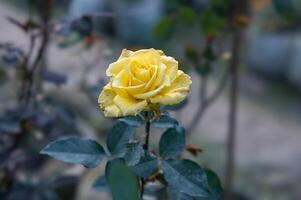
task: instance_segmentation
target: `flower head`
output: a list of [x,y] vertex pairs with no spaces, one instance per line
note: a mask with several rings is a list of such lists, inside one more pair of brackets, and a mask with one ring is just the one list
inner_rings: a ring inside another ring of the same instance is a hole
[[179,103],[186,98],[192,82],[190,77],[182,71],[178,69],[178,62],[173,57],[167,56],[161,50],[149,49],[142,49],[134,52],[129,50],[124,49],[117,61],[110,64],[105,74],[110,77],[110,81],[103,89],[99,97],[98,102],[100,106],[104,111],[105,116],[112,117],[118,117],[130,115],[135,115],[142,111],[149,110],[159,105],[171,105]]

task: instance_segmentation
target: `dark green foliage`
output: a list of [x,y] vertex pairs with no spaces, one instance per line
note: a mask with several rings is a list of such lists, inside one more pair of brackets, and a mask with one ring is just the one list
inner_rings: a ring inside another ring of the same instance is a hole
[[185,132],[184,128],[180,127],[175,127],[177,128],[171,128],[165,131],[162,136],[159,143],[159,151],[161,156],[166,159],[167,158],[169,158],[177,156],[181,154],[185,147]]
[[151,156],[149,153],[145,153],[145,155],[140,159],[139,163],[131,167],[131,168],[135,173],[137,175],[140,177],[146,178],[152,175],[156,172],[158,171],[159,162],[156,157]]
[[209,169],[205,169],[205,171],[207,178],[208,186],[209,190],[212,195],[221,195],[222,191],[222,186],[220,181],[216,173]]
[[[108,161],[105,176],[100,176],[92,186],[97,190],[103,192],[111,192],[114,199],[139,199],[139,185],[138,178],[143,178],[144,181],[153,180],[158,180],[166,186],[168,186],[167,190],[163,188],[158,188],[153,190],[145,189],[154,195],[163,197],[167,195],[170,199],[177,200],[218,200],[222,191],[221,185],[215,173],[209,170],[204,170],[195,162],[188,160],[166,160],[174,157],[178,157],[185,148],[185,130],[180,126],[176,120],[172,118],[166,113],[161,115],[159,120],[152,122],[158,127],[167,129],[162,135],[159,144],[160,159],[148,150],[143,148],[142,143],[135,141],[135,129],[143,122],[135,117],[117,121],[116,125],[109,131],[107,141],[107,146],[112,155],[113,160]],[[76,138],[76,142],[72,141],[71,145],[67,143],[68,139],[59,140],[48,145],[41,153],[46,154],[63,161],[71,163],[80,163],[86,166],[93,167],[99,164],[104,155],[104,150],[95,141],[89,140],[81,140]],[[93,155],[95,160],[92,161]],[[119,157],[117,160],[113,158]],[[84,145],[81,143],[85,141]]]
[[82,139],[74,137],[69,137],[71,138],[66,138],[57,140],[48,144],[41,152],[41,154],[48,155],[56,159],[69,163],[81,164],[88,168],[92,168],[98,166],[105,156],[105,152],[101,145],[94,141],[89,139]]
[[210,10],[206,10],[202,15],[200,19],[200,23],[201,31],[210,36],[215,36],[219,34],[224,28],[226,24],[226,18],[215,13]]
[[195,197],[208,197],[209,193],[205,188],[206,188],[206,175],[204,171],[199,165],[192,161],[188,160],[184,159],[186,160],[171,160],[163,161],[163,170],[164,176],[167,181],[170,185],[172,187],[178,191],[179,192]]
[[107,139],[107,147],[111,154],[115,156],[124,156],[125,152],[126,154],[127,144],[134,139],[135,132],[134,128],[123,122],[117,122],[119,123],[115,124],[113,128],[108,132]]
[[129,166],[133,166],[139,163],[140,160],[144,153],[144,151],[142,145],[139,143],[129,143],[128,145],[127,143],[127,148],[126,153],[124,157],[125,160],[127,165]]
[[[100,191],[111,191],[114,200],[138,200],[141,184],[151,181],[160,181],[163,187],[159,189],[162,197],[168,194],[171,200],[215,198],[221,193],[221,185],[216,175],[210,171],[205,171],[194,162],[187,160],[166,160],[180,156],[185,147],[185,131],[179,124],[177,120],[164,113],[157,119],[154,113],[146,112],[150,114],[127,117],[118,120],[116,124],[107,134],[106,145],[110,155],[106,156],[104,148],[94,140],[77,138],[75,137],[60,139],[48,144],[41,152],[54,158],[69,163],[81,164],[87,167],[97,167],[104,158],[108,158],[105,175],[98,178],[92,187]],[[60,85],[66,83],[67,77],[63,74],[42,68],[45,56],[36,59],[34,55],[28,55],[30,62],[25,62],[23,50],[17,48],[12,45],[2,45],[0,50],[5,49],[1,60],[8,65],[16,65],[15,69],[25,67],[19,76],[21,85],[22,78],[28,79],[29,83],[33,80],[33,84],[28,90],[29,101],[25,100],[26,109],[18,110],[11,113],[4,113],[0,118],[0,130],[5,136],[14,138],[22,133],[42,132],[44,136],[56,137],[62,134],[79,133],[76,123],[77,117],[63,105],[59,106],[50,100],[45,99],[41,100],[37,97],[46,95],[36,89],[40,84],[34,80]],[[192,27],[200,23],[204,34],[216,36],[225,26],[227,13],[224,0],[216,0],[208,1],[210,6],[203,14],[192,6],[193,1],[176,0],[173,5],[177,4],[172,12],[160,20],[153,33],[159,39],[168,40],[179,26]],[[52,21],[46,12],[49,6],[41,1],[36,5],[36,1],[29,0],[30,5],[35,8],[36,12],[46,14],[38,21],[44,22],[39,24],[29,21],[18,26],[29,36],[33,29],[42,34],[38,38],[36,44],[43,44],[47,45],[54,32],[64,39],[60,46],[68,47],[86,39],[87,44],[93,43],[96,38],[92,37],[94,29],[92,16],[83,16],[79,18],[65,21],[59,24]],[[153,127],[167,129],[162,135],[159,146],[159,155],[155,155],[158,151],[151,149],[153,147],[140,140],[143,136],[136,137],[135,130],[145,124],[151,122]],[[197,68],[201,75],[207,74],[210,67],[210,62],[203,65],[202,60],[213,62],[215,58],[210,45],[201,54],[195,48],[187,49],[186,56]],[[41,187],[37,184],[25,194],[32,193],[31,199],[56,199],[54,187]],[[96,102],[104,82],[102,79],[97,86],[88,88]],[[164,109],[179,109],[187,104],[187,99],[178,105],[170,106],[164,106]],[[25,198],[29,197],[23,193],[18,197]],[[18,25],[18,21],[11,19],[11,21]],[[58,199],[73,199],[69,197],[62,198]],[[43,23],[50,27],[42,27]],[[20,149],[17,144],[14,149]],[[38,46],[33,45],[36,50]],[[31,63],[38,63],[32,66]],[[37,98],[40,101],[34,102]],[[1,144],[6,142],[1,140]],[[23,138],[20,143],[24,142]]]
[[119,121],[121,121],[129,125],[130,126],[137,127],[141,126],[144,122],[144,118],[143,120],[142,116],[138,115],[136,116],[130,116],[119,119]]
[[154,127],[159,128],[173,128],[178,126],[178,124],[177,120],[171,117],[167,114],[162,114],[159,119],[153,122]]
[[182,6],[178,8],[180,9],[179,10],[178,17],[179,19],[184,25],[189,26],[193,25],[196,21],[197,17],[197,15],[194,10],[190,7],[186,6]]
[[175,20],[173,16],[168,16],[161,19],[156,26],[154,30],[154,36],[159,39],[162,40],[166,40],[170,38],[173,33],[175,25]]
[[113,200],[139,200],[139,184],[138,179],[132,171],[126,166],[122,160],[118,159],[111,161],[107,164],[106,169],[106,178],[112,194]]

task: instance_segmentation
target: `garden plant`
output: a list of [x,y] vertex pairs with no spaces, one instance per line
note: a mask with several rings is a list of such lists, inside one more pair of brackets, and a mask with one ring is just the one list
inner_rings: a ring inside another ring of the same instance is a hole
[[[105,159],[107,163],[104,175],[96,180],[94,187],[107,188],[111,193],[114,200],[129,200],[142,199],[149,194],[161,199],[167,198],[172,200],[181,199],[217,199],[221,197],[222,189],[217,175],[209,169],[202,168],[194,161],[182,158],[182,153],[186,149],[185,136],[185,129],[165,110],[166,106],[180,103],[187,97],[192,82],[189,76],[182,71],[178,69],[178,63],[173,57],[167,56],[161,50],[149,49],[142,49],[137,51],[123,50],[117,61],[109,65],[106,74],[110,77],[110,81],[102,90],[98,102],[106,117],[118,117],[116,123],[107,134],[106,145],[103,146],[94,140],[75,137],[60,138],[48,144],[41,152],[54,158],[69,163],[81,164],[86,167],[91,168],[97,167]],[[152,135],[152,128],[164,129],[158,145],[151,145]],[[144,135],[135,134],[141,125],[145,127]]]
[[[237,191],[234,181],[237,113],[240,76],[240,58],[244,41],[244,31],[250,21],[247,1],[211,0],[203,4],[188,0],[166,0],[166,10],[152,32],[157,41],[153,44],[169,53],[168,43],[174,39],[190,39],[187,33],[198,34],[191,44],[186,44],[175,51],[183,56],[176,58],[167,55],[161,50],[146,47],[142,44],[128,45],[115,43],[120,40],[110,24],[118,22],[117,14],[112,11],[86,14],[70,18],[61,13],[61,0],[27,0],[22,3],[28,13],[27,20],[21,20],[14,16],[1,16],[13,26],[18,28],[26,38],[28,46],[20,46],[14,42],[0,42],[0,87],[10,90],[13,96],[2,105],[0,117],[0,199],[14,200],[19,198],[50,200],[67,199],[75,199],[77,188],[81,192],[79,177],[84,177],[82,171],[73,177],[57,177],[49,179],[41,176],[45,168],[60,163],[48,158],[45,154],[66,163],[80,164],[87,168],[100,168],[105,167],[104,174],[95,178],[93,186],[94,190],[107,192],[115,200],[157,199],[182,200],[232,200]],[[79,106],[73,106],[73,99],[62,100],[66,95],[62,89],[73,73],[68,74],[63,70],[54,70],[47,60],[49,50],[54,42],[61,50],[76,49],[79,43],[83,46],[80,57],[98,44],[100,51],[113,55],[115,50],[125,46],[131,50],[123,49],[119,58],[108,66],[105,77],[104,73],[97,74],[98,84],[91,84],[89,77],[93,69],[97,69],[99,63],[103,64],[101,53],[91,59],[84,59],[81,65],[84,69],[78,85],[72,85],[73,93],[84,94],[95,110],[100,112],[99,118],[95,117],[92,122],[82,123],[88,121],[79,110],[86,110],[86,102]],[[229,114],[226,119],[225,160],[223,187],[216,173],[197,162],[202,156],[202,149],[185,142],[193,133],[202,134],[202,130],[197,128],[210,108],[223,92],[228,92]],[[291,1],[272,0],[276,12],[283,18],[285,26],[291,28],[299,25],[300,18]],[[199,82],[199,88],[196,108],[189,113],[187,124],[180,124],[180,112],[174,113],[188,104],[191,85]],[[82,124],[86,125],[92,134],[86,134]],[[100,44],[111,40],[108,49]],[[106,26],[100,22],[104,16],[107,21]],[[140,1],[126,1],[130,6]],[[186,30],[187,35],[179,37]],[[110,122],[114,122],[114,126],[107,130],[111,126]],[[211,87],[212,82],[216,82],[215,86]],[[217,81],[212,80],[216,75]]]

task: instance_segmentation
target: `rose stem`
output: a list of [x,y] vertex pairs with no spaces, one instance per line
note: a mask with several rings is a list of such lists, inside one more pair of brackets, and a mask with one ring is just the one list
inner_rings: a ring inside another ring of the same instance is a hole
[[[149,143],[150,129],[150,125],[151,125],[149,117],[149,113],[147,111],[145,114],[146,125],[145,126],[145,141],[143,145],[143,147],[144,151],[148,151],[149,149]],[[141,178],[141,191],[140,196],[142,200],[143,198],[144,188],[146,183],[144,179],[145,178]]]

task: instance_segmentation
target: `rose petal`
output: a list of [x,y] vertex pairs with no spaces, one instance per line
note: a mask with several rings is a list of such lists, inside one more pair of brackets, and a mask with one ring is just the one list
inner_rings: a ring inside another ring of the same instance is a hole
[[109,82],[103,89],[99,96],[98,101],[99,105],[104,111],[105,116],[110,117],[117,117],[121,116],[122,112],[121,111],[115,104],[113,101],[113,100],[116,95],[116,94],[112,88],[111,87]]
[[172,57],[163,55],[162,57],[161,55],[161,58],[163,62],[166,66],[166,73],[170,78],[172,82],[174,81],[177,76],[178,68],[178,61],[176,60]]
[[145,83],[149,81],[151,77],[151,75],[148,69],[146,69],[140,68],[142,69],[135,70],[134,75],[135,73],[135,77],[138,77],[136,78],[144,82]]
[[118,116],[135,115],[144,110],[151,109],[152,106],[161,104],[166,105],[177,104],[186,98],[190,89],[191,81],[190,77],[186,74],[178,69],[178,62],[172,57],[166,56],[163,51],[152,49],[145,49],[134,52],[129,50],[124,49],[117,61],[109,65],[106,74],[112,78],[109,84],[105,86],[99,97],[98,101],[100,106],[104,111],[106,116]]
[[145,56],[145,54],[151,55],[150,54],[153,56],[159,56],[163,53],[162,52],[161,50],[157,50],[152,48],[148,49],[143,49],[133,52],[134,53],[130,55],[134,57],[137,56],[141,56],[141,55]]
[[190,86],[192,82],[190,76],[189,76],[179,69],[176,78],[172,84],[168,87],[167,87],[162,90],[155,96],[151,98],[150,97],[150,102],[155,103],[157,103],[165,105],[170,105],[179,103],[185,99],[190,89]]
[[154,82],[156,81],[158,74],[158,67],[156,64],[153,68],[153,70],[152,77],[150,79],[147,83],[145,87],[145,91],[148,91],[153,85],[154,87]]
[[157,88],[153,90],[151,90],[145,93],[142,93],[134,95],[135,98],[140,99],[147,99],[156,95],[168,85],[170,85],[170,80],[168,76],[165,76],[164,83],[163,83]]
[[134,86],[144,84],[144,82],[140,80],[135,77],[131,70],[131,66],[129,65],[128,64],[125,68],[125,70],[128,74],[128,76],[130,79],[129,87],[130,86]]
[[110,77],[113,76],[113,77],[118,75],[120,72],[121,71],[125,68],[129,61],[129,58],[122,58],[120,59],[115,62],[111,63],[106,71],[106,75]]
[[[166,75],[166,65],[162,63],[161,63],[158,68],[158,72],[156,78],[153,82],[151,86],[151,89],[149,90],[152,90],[160,85],[164,82],[164,78]],[[171,80],[170,77],[169,79]]]
[[147,108],[147,101],[145,100],[137,100],[133,98],[129,97],[124,97],[117,95],[116,95],[113,100],[116,105],[118,106],[121,111],[123,115],[123,116],[130,115],[135,115]]
[[133,53],[133,51],[125,49],[123,49],[119,58],[119,59],[124,58],[130,57]]
[[139,84],[141,85],[130,86],[128,86],[132,84],[129,81],[131,80],[127,71],[126,70],[122,70],[116,77],[112,78],[112,87],[116,92],[118,95],[126,97],[130,94],[132,95],[143,92],[146,84],[145,83]]

